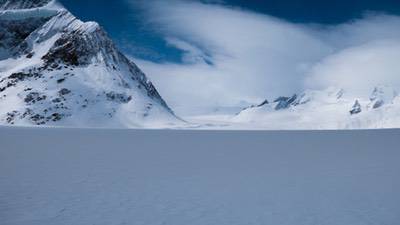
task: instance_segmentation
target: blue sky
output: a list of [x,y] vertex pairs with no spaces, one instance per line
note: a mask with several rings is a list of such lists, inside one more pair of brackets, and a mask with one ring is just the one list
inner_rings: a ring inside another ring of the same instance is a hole
[[86,0],[61,0],[67,8],[84,21],[93,20],[101,24],[124,52],[148,75],[167,102],[181,115],[187,112],[182,107],[244,106],[283,95],[287,96],[311,89],[344,88],[348,93],[368,95],[376,85],[390,85],[400,87],[400,66],[397,61],[400,57],[400,0],[338,0],[332,1],[310,0],[224,0]]
[[[124,51],[136,57],[154,61],[172,61],[179,62],[181,59],[182,51],[166,44],[163,36],[154,31],[151,27],[147,27],[143,21],[143,9],[134,3],[142,0],[60,0],[67,8],[84,21],[93,20],[99,22]],[[390,14],[400,15],[400,0],[338,0],[332,1],[310,0],[236,0],[214,1],[204,1],[205,2],[216,2],[223,5],[234,7],[238,7],[256,12],[273,16],[297,23],[306,23],[337,24],[346,22],[356,18],[360,18],[365,12],[370,11],[384,12]]]

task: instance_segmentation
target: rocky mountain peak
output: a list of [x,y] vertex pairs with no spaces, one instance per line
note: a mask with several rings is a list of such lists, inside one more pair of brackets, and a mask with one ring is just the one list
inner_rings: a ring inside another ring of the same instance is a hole
[[375,109],[380,107],[384,105],[384,104],[391,103],[396,96],[397,98],[398,93],[393,88],[389,86],[384,86],[383,85],[375,87],[371,94],[369,99],[371,100],[370,106]]
[[350,111],[350,114],[353,115],[361,113],[362,111],[361,105],[358,100],[356,100]]
[[[131,61],[119,51],[102,27],[94,22],[82,22],[64,8],[48,8],[53,1],[5,1],[0,5],[8,11],[0,12],[0,32],[0,56],[0,122],[10,124],[28,124],[41,125],[50,124],[68,126],[115,126],[132,127],[145,126],[156,121],[177,121],[176,117],[153,85],[135,63]],[[34,7],[42,7],[37,9],[28,9]],[[7,10],[9,9],[24,9],[22,10]]]

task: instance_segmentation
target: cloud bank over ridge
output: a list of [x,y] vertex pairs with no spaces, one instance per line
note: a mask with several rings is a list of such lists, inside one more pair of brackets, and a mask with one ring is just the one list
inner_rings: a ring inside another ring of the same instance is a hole
[[343,24],[326,26],[315,24],[295,24],[274,17],[220,4],[212,4],[193,1],[159,1],[135,1],[131,3],[143,9],[144,23],[163,36],[168,44],[183,51],[182,63],[157,63],[135,59],[142,68],[152,79],[162,94],[173,107],[186,106],[203,106],[234,105],[241,101],[255,102],[280,95],[289,95],[310,88],[342,87],[355,92],[365,92],[380,84],[400,86],[400,49],[400,17],[373,13],[366,14],[364,18]]

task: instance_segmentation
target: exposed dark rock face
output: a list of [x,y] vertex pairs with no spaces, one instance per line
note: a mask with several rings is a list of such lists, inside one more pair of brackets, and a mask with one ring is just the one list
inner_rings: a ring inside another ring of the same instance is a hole
[[379,108],[385,104],[384,100],[380,99],[376,100],[373,102],[373,109],[375,109]]
[[306,104],[312,100],[311,96],[307,95],[307,93],[301,93],[303,94],[299,95],[293,103],[290,103],[294,106],[302,105]]
[[66,78],[60,78],[62,79],[58,79],[57,82],[59,84],[63,83],[64,82]]
[[21,112],[17,111],[8,112],[6,120],[8,124],[14,124],[16,120],[24,119],[28,120],[37,125],[41,125],[45,124],[50,121],[51,121],[55,122],[60,120],[67,116],[67,115],[62,114],[58,113],[54,113],[48,114],[48,110],[47,109],[42,112],[36,112],[30,108],[26,108],[25,110]]
[[385,91],[381,88],[375,87],[370,97],[371,104],[373,109],[376,109],[382,107],[385,103],[389,103],[384,101],[390,101],[394,98],[396,94],[394,92],[392,96],[391,93],[385,93]]
[[41,7],[46,5],[52,0],[0,0],[0,10],[20,9],[25,9]]
[[29,104],[33,104],[40,101],[46,100],[47,96],[45,95],[41,95],[40,93],[36,92],[31,92],[25,97],[24,101]]
[[[257,105],[252,105],[248,107],[243,108],[242,111],[253,108],[260,107],[264,106],[269,104],[269,102],[267,99],[265,100],[261,103]],[[241,113],[239,112],[237,113],[235,114],[237,115]]]
[[341,99],[344,95],[345,93],[343,89],[340,89],[336,94],[336,98],[339,99]]
[[87,41],[88,36],[84,35],[76,35],[73,33],[66,33],[61,38],[56,41],[54,45],[46,55],[42,58],[49,66],[53,63],[59,62],[63,63],[67,65],[78,66],[84,66],[90,64],[90,59],[96,55],[97,51],[90,46]]
[[257,106],[258,107],[259,107],[269,104],[269,101],[268,100],[264,100],[262,103]]
[[352,107],[351,111],[350,109],[350,114],[353,115],[358,114],[362,112],[361,105],[357,99]]
[[[276,104],[274,108],[276,111],[281,110],[289,108],[291,106],[295,106],[300,104],[299,101],[301,100],[296,94],[291,97],[285,97],[283,96],[279,97],[272,102]],[[270,102],[266,99],[261,103],[257,105],[252,105],[243,109],[242,111],[253,108],[264,107],[262,106],[270,105]],[[240,113],[239,111],[238,115]]]
[[374,101],[378,99],[380,96],[384,94],[383,90],[379,89],[380,88],[375,87],[371,94],[370,99],[370,101]]
[[[4,20],[0,19],[0,50],[5,53],[0,54],[0,60],[10,56],[15,56],[18,54],[25,54],[27,49],[27,43],[24,43],[25,40],[30,34],[50,19],[48,18],[28,18],[30,19],[16,20],[18,21],[10,20]],[[32,54],[30,57],[34,56]]]
[[131,101],[132,100],[132,96],[128,96],[124,94],[112,92],[110,92],[106,94],[107,99],[110,101],[112,101],[120,103],[127,103]]
[[72,92],[68,89],[64,88],[62,89],[58,92],[60,96],[63,96],[71,93]]
[[288,108],[288,107],[296,101],[297,97],[297,95],[296,94],[291,97],[280,97],[273,101],[278,104],[275,106],[275,110],[279,110]]
[[34,78],[36,79],[42,76],[39,73],[35,72],[30,72],[26,73],[22,72],[17,72],[19,73],[14,73],[7,77],[0,80],[0,92],[2,92],[6,90],[8,88],[16,86],[19,82],[24,81],[30,78]]
[[13,112],[8,112],[7,115],[6,119],[7,123],[12,124],[14,124],[14,121],[18,113],[18,111],[11,111]]

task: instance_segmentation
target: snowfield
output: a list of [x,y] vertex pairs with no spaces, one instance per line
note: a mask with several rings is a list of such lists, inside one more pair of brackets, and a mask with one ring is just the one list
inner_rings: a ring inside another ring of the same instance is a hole
[[0,224],[5,225],[163,225],[313,225],[398,225],[400,220],[400,157],[399,144],[400,130],[348,131],[208,131],[134,130],[70,129],[28,128],[4,128],[0,129]]

